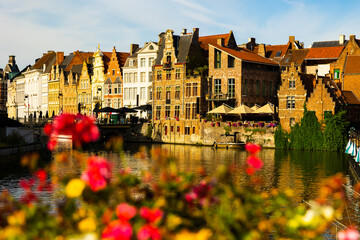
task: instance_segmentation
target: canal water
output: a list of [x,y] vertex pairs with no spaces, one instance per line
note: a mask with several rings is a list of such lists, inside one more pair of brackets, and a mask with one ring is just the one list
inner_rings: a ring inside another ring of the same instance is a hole
[[[320,184],[323,180],[341,171],[346,176],[350,185],[352,185],[352,179],[349,173],[349,166],[345,154],[341,153],[312,151],[289,151],[270,149],[264,149],[258,154],[264,163],[264,167],[258,172],[264,180],[264,190],[266,191],[272,188],[285,189],[292,188],[295,192],[294,200],[297,202],[305,201],[316,198]],[[211,147],[182,145],[161,144],[124,144],[124,153],[121,158],[135,171],[151,167],[151,160],[149,156],[152,149],[160,148],[162,152],[166,152],[176,158],[179,171],[196,172],[201,166],[210,174],[215,172],[221,165],[228,165],[236,163],[240,165],[245,163],[247,154],[244,150],[234,149],[215,149]],[[5,168],[2,166],[0,172],[0,191],[5,188],[9,189],[12,195],[16,198],[20,196],[22,191],[18,185],[19,180],[30,176],[26,170],[17,170]],[[113,162],[119,162],[119,154],[103,151],[103,147],[98,147],[86,151],[90,154],[95,153],[108,158]],[[136,153],[140,151],[146,152],[145,159],[140,159]],[[124,162],[118,164],[121,166]],[[233,184],[242,184],[240,182]]]

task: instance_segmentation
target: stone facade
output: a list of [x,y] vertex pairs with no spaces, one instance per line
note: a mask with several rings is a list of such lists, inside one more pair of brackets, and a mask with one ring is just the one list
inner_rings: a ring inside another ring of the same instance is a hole
[[207,96],[207,100],[211,102],[210,107],[212,109],[224,103],[234,107],[244,104],[249,106],[258,105],[264,105],[268,102],[275,103],[275,90],[279,80],[279,68],[277,63],[255,54],[241,49],[239,51],[217,45],[210,45],[209,50],[209,72],[210,80],[209,84],[210,92]]

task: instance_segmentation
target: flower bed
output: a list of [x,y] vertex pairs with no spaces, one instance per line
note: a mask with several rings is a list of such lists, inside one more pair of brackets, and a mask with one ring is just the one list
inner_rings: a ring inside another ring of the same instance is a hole
[[[173,158],[157,148],[151,152],[152,170],[137,174],[125,167],[114,175],[112,170],[113,166],[104,158],[97,156],[91,156],[85,159],[80,151],[64,152],[55,159],[54,165],[69,166],[70,161],[75,161],[79,167],[79,171],[75,171],[66,176],[52,176],[50,179],[44,169],[34,171],[34,177],[20,183],[24,193],[19,201],[12,200],[6,190],[0,196],[0,239],[144,239],[266,239],[270,235],[275,239],[320,239],[334,220],[342,216],[346,196],[343,186],[345,178],[339,174],[331,178],[319,190],[320,195],[316,200],[312,201],[309,210],[302,204],[296,206],[292,200],[294,194],[290,188],[283,191],[275,190],[265,194],[262,190],[262,181],[256,173],[262,170],[264,164],[258,155],[262,147],[254,144],[246,144],[248,155],[245,163],[221,167],[214,175],[209,175],[201,168],[197,174],[179,171]],[[75,142],[74,146],[80,149],[83,142],[94,141],[99,136],[91,119],[87,119],[82,116],[63,116],[55,119],[53,124],[46,126],[46,133],[52,136],[63,134],[70,135]],[[51,191],[55,184],[64,186],[63,198],[50,204],[42,203],[36,192]],[[115,137],[105,144],[110,149],[117,152],[121,147],[122,141]],[[358,233],[354,227],[338,233],[339,239],[358,239],[345,237]],[[242,186],[234,186],[231,180],[235,178],[245,179]],[[33,167],[36,156],[24,162]],[[138,157],[146,159],[146,152],[141,152]],[[55,143],[49,149],[57,149]]]

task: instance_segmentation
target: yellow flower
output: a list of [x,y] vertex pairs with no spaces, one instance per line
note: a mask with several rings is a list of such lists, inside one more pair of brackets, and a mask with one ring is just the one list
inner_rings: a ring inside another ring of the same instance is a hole
[[172,230],[174,229],[182,223],[182,219],[179,217],[175,215],[172,215],[172,214],[168,216],[167,227]]
[[65,189],[65,194],[66,192],[67,197],[71,198],[75,198],[80,196],[81,195],[83,190],[85,187],[85,183],[83,180],[79,179],[72,179],[67,185]]
[[17,236],[23,235],[22,234],[22,232],[21,228],[20,228],[16,226],[10,226],[6,227],[2,233],[2,236],[0,237],[5,237],[2,239],[12,239],[16,237]]
[[25,220],[25,215],[24,211],[17,211],[15,212],[11,215],[7,217],[7,218],[9,225],[24,225],[26,218]]
[[211,230],[207,229],[202,229],[197,233],[190,232],[187,230],[183,230],[178,234],[176,235],[175,240],[208,240],[212,235],[212,234]]
[[78,227],[81,232],[94,232],[96,229],[96,220],[94,218],[90,217],[84,219],[78,223]]

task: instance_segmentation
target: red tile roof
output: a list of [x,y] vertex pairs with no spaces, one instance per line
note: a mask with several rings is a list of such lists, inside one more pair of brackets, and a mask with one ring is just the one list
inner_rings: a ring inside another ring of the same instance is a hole
[[240,51],[234,50],[229,48],[218,46],[220,45],[216,45],[210,44],[213,46],[218,49],[228,53],[229,54],[235,57],[245,61],[262,63],[265,64],[278,65],[277,63],[269,59],[263,57],[252,52],[246,51],[241,48],[240,47]]
[[349,55],[351,56],[347,56],[347,58],[344,73],[347,74],[360,74],[360,56],[356,56],[352,55],[353,56]]
[[206,36],[199,37],[198,42],[199,40],[200,47],[206,50],[208,50],[209,46],[209,44],[216,45],[219,38],[223,38],[224,40],[224,45],[227,45],[230,37],[231,36],[231,32],[227,34],[222,34]]
[[360,101],[352,91],[340,91],[342,92],[342,96],[343,96],[347,104],[360,104]]
[[55,56],[55,52],[54,51],[50,51],[52,52],[49,52],[43,55],[31,68],[32,69],[42,69],[44,64],[47,64],[49,59],[51,58],[49,57],[53,57]]
[[[284,45],[265,45],[265,52],[266,50],[265,57],[268,58],[273,58],[277,57],[282,58],[286,53],[289,48],[290,45],[288,44]],[[254,52],[258,54],[258,47],[257,45],[254,49]],[[277,56],[277,53],[280,52],[279,56]]]
[[339,46],[335,47],[327,47],[311,48],[306,56],[306,59],[329,59],[337,59],[340,55],[344,48],[343,46]]

